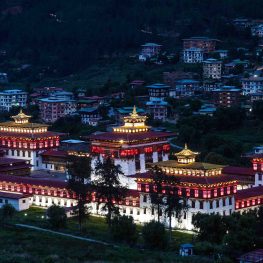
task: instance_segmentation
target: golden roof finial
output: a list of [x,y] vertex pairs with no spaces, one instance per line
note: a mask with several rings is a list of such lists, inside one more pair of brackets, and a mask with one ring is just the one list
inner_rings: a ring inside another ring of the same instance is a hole
[[137,117],[138,115],[136,108],[136,106],[134,105],[132,113],[130,115],[133,117]]
[[184,148],[184,149],[188,149],[187,144],[186,142]]

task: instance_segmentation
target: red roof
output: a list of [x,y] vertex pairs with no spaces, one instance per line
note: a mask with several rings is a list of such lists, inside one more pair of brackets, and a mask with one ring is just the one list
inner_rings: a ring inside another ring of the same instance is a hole
[[48,150],[40,154],[43,156],[48,156],[63,157],[67,157],[68,155],[69,154],[65,151],[55,150]]
[[0,137],[13,137],[18,138],[16,137],[28,138],[35,139],[40,138],[44,138],[52,136],[56,136],[63,135],[63,133],[60,133],[48,131],[47,132],[41,133],[36,133],[32,134],[28,133],[24,133],[8,132],[1,132]]
[[[228,182],[235,181],[236,179],[234,176],[228,175],[207,176],[202,176],[204,177],[198,176],[193,176],[175,175],[169,175],[172,176],[176,179],[174,180],[178,180],[178,183],[187,183],[202,184],[206,185],[215,184],[222,182]],[[150,173],[144,173],[140,174],[131,175],[128,177],[137,178],[142,178],[146,179],[151,178],[151,177]]]
[[24,164],[28,161],[27,160],[17,159],[12,158],[0,157],[0,166],[3,165],[18,164]]
[[6,175],[0,174],[0,182],[6,181],[4,182],[10,182],[20,184],[25,184],[34,185],[51,187],[62,188],[67,188],[67,182],[60,180],[52,180],[49,178],[44,179],[44,178],[25,177],[18,176]]
[[249,167],[251,168],[243,167],[228,166],[223,168],[222,173],[227,174],[235,175],[248,176],[253,176],[255,175],[255,171],[253,171],[253,168]]
[[237,191],[236,195],[235,196],[236,201],[239,200],[246,199],[254,197],[263,196],[263,186],[257,186],[259,187],[254,187],[250,188]]
[[129,189],[126,194],[126,198],[129,197],[135,198],[139,198],[140,194],[138,190],[130,189]]
[[108,132],[97,134],[91,135],[87,137],[91,140],[111,141],[119,141],[121,140],[130,142],[131,141],[138,141],[150,139],[161,138],[165,138],[173,136],[175,136],[175,134],[174,133],[160,132],[155,132],[150,131],[146,132],[130,133],[112,132]]

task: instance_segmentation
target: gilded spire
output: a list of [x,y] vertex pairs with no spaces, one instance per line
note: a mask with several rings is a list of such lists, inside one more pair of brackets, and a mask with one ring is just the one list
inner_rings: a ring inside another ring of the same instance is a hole
[[137,114],[136,106],[134,105],[132,113],[131,114],[130,113],[131,117],[136,118],[134,117],[138,117],[138,112]]

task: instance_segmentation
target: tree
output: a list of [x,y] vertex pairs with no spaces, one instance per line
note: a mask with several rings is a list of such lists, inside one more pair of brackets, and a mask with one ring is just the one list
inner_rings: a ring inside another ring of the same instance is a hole
[[98,200],[98,205],[103,204],[101,209],[107,213],[106,218],[107,223],[111,228],[112,217],[119,214],[119,209],[118,205],[117,205],[119,201],[123,200],[126,194],[127,188],[123,186],[120,181],[120,176],[123,175],[120,165],[115,165],[113,160],[109,156],[102,161],[98,161],[95,167],[95,175],[96,177],[93,183],[96,192],[96,196]]
[[207,241],[213,243],[219,244],[223,242],[222,241],[227,230],[226,224],[223,216],[216,214],[210,214],[212,215],[206,214],[198,213],[194,215],[193,214],[192,222],[195,228],[199,230],[198,233],[198,239],[201,241]]
[[90,195],[92,189],[91,188],[90,180],[91,174],[91,162],[90,158],[84,157],[80,157],[71,155],[69,159],[67,167],[69,175],[69,179],[68,183],[69,189],[70,189],[76,194],[77,202],[77,209],[76,209],[78,216],[79,228],[81,231],[82,227],[82,223],[84,219],[87,216],[88,212],[87,204],[92,201],[91,200]]
[[4,222],[8,219],[12,219],[16,212],[16,209],[10,204],[4,204],[0,210],[0,212],[2,219]]
[[162,171],[162,169],[156,166],[154,166],[151,170],[151,178],[152,180],[150,192],[150,196],[152,207],[153,209],[157,209],[157,221],[160,222],[160,218],[162,211],[162,207],[164,204],[163,184],[167,178],[166,174]]
[[165,213],[169,219],[169,240],[171,243],[172,237],[172,216],[175,214],[178,221],[182,218],[183,214],[186,213],[189,208],[189,207],[187,204],[187,199],[185,199],[179,196],[178,193],[177,189],[174,189],[166,191],[168,192],[165,198]]
[[122,216],[115,216],[112,221],[111,229],[111,233],[114,239],[118,241],[124,241],[131,245],[134,245],[136,242],[138,237],[136,229],[136,225],[134,222],[133,217],[124,215]]
[[252,111],[255,117],[260,120],[263,120],[263,101],[255,101],[253,104],[253,106]]
[[167,235],[166,233],[164,224],[155,221],[151,221],[151,222],[145,224],[142,229],[142,234],[144,241],[145,245],[150,248],[165,248],[167,244]]
[[48,218],[48,220],[52,227],[57,229],[65,227],[66,225],[67,216],[66,215],[65,210],[64,208],[57,205],[53,205],[48,208],[46,213]]
[[223,164],[227,164],[227,162],[226,158],[225,158],[220,154],[214,152],[210,152],[205,156],[204,161],[208,163]]

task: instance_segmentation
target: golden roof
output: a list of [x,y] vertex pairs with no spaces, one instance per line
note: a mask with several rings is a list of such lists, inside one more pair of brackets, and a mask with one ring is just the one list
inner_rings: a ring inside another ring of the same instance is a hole
[[186,143],[185,146],[183,150],[177,153],[175,153],[175,156],[180,157],[194,157],[200,153],[198,152],[194,152],[189,149],[188,148]]
[[147,116],[141,116],[137,113],[136,106],[134,106],[133,109],[132,113],[128,114],[130,115],[123,118],[125,123],[132,123],[137,122],[135,123],[140,122],[144,124],[141,126],[145,126],[144,125],[145,120],[146,122]]
[[22,108],[19,113],[17,115],[13,116],[10,117],[14,119],[16,123],[27,123],[28,121],[32,116],[27,115],[23,113]]
[[132,133],[137,132],[145,132],[149,130],[149,126],[145,125],[145,122],[147,118],[147,116],[142,116],[138,115],[137,111],[135,106],[134,105],[132,113],[130,113],[130,115],[123,118],[124,122],[124,125],[119,127],[113,128],[113,131],[116,132]]

